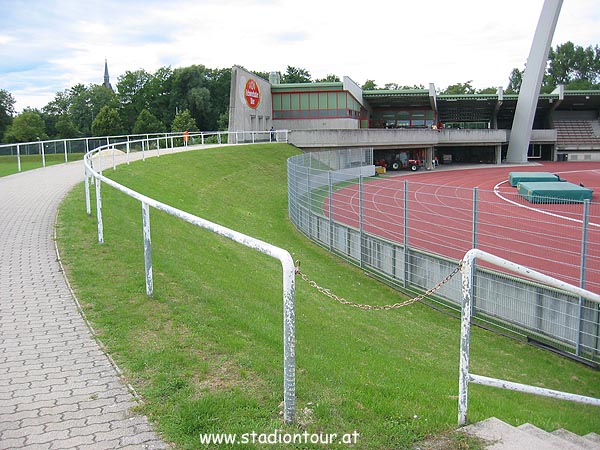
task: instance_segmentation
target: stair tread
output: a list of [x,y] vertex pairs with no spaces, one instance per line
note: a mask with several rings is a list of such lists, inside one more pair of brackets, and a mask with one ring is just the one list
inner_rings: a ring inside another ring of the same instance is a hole
[[486,449],[491,450],[521,450],[525,449],[548,450],[562,450],[565,448],[561,445],[556,445],[528,433],[510,425],[494,417],[482,421],[462,428],[461,431],[471,435],[473,435],[490,442]]
[[599,445],[595,442],[564,429],[559,429],[552,432],[553,435],[558,436],[564,439],[574,443],[578,445],[582,450],[599,450]]
[[517,428],[535,436],[561,448],[564,450],[581,450],[580,446],[564,439],[557,435],[550,433],[535,426],[529,423],[521,425]]

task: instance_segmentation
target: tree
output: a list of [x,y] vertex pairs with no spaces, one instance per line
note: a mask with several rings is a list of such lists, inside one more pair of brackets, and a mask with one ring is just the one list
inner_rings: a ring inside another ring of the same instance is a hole
[[72,138],[79,137],[80,134],[75,125],[68,114],[62,114],[58,119],[55,125],[55,129],[58,137],[66,139]]
[[570,41],[549,50],[547,73],[544,84],[550,87],[551,90],[561,83],[572,90],[578,86],[585,86],[585,88],[596,88],[600,87],[600,47],[597,45],[593,47],[591,45],[586,48],[576,45]]
[[146,109],[143,109],[138,116],[133,129],[133,134],[139,134],[154,133],[164,131],[164,126],[162,122],[158,119],[150,112]]
[[145,87],[151,78],[150,74],[144,70],[140,69],[132,72],[128,71],[123,75],[118,78],[117,87],[118,97],[120,108],[120,116],[127,130],[132,130],[137,119],[142,110],[148,107],[149,100],[146,96]]
[[45,123],[38,111],[31,109],[25,109],[23,112],[15,117],[12,123],[6,130],[5,135],[7,142],[31,142],[39,140],[47,140],[48,137],[45,131]]
[[341,82],[340,78],[337,75],[333,74],[329,74],[324,78],[315,80],[315,82]]
[[374,80],[367,79],[369,80],[366,80],[362,87],[363,90],[374,90],[378,89],[376,84]]
[[514,68],[511,73],[509,78],[509,82],[506,89],[506,93],[511,94],[519,94],[521,86],[524,72],[519,70],[518,68]]
[[282,80],[283,83],[311,83],[311,76],[309,72],[305,69],[293,67],[291,66],[287,66],[286,73],[283,75]]
[[479,94],[496,94],[498,91],[498,89],[494,87],[488,87],[486,88],[478,89],[476,93]]
[[448,86],[446,89],[441,92],[441,94],[454,95],[476,94],[476,89],[472,87],[472,80],[469,81]]
[[171,131],[174,132],[178,132],[191,131],[189,132],[200,131],[196,123],[189,110],[185,110],[180,112],[176,115],[172,124]]
[[14,106],[15,104],[15,100],[9,92],[3,89],[0,89],[0,138],[1,140],[8,126],[12,123],[15,112]]
[[104,106],[97,115],[92,124],[92,132],[94,136],[107,136],[123,134],[123,125],[117,109],[109,106]]

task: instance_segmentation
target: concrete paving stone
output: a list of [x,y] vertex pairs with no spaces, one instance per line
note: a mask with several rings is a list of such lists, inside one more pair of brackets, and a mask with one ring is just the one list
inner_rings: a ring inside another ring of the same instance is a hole
[[2,433],[2,440],[7,439],[17,438],[24,437],[26,438],[30,436],[38,435],[43,434],[44,430],[44,425],[33,425],[35,426],[22,427],[15,429],[7,430]]
[[0,424],[5,422],[12,421],[19,421],[23,419],[36,417],[39,415],[39,411],[34,410],[15,412],[16,406],[8,413],[3,413],[2,407],[0,404]]
[[25,447],[25,437],[18,437],[20,438],[1,439],[0,442],[0,450],[16,449],[20,449]]
[[70,430],[66,429],[67,430],[54,430],[52,431],[44,430],[40,433],[31,435],[26,438],[26,445],[33,445],[47,443],[51,444],[56,441],[68,439],[69,437]]
[[62,440],[57,440],[53,441],[50,447],[51,450],[80,448],[83,445],[90,445],[94,443],[94,435],[87,435],[85,436],[78,436]]
[[100,423],[78,427],[71,427],[69,436],[71,437],[91,435],[96,435],[97,433],[110,431],[110,423],[106,422],[104,423]]
[[88,445],[84,444],[78,446],[78,450],[108,450],[121,449],[120,444],[120,439],[114,439],[112,440],[107,440],[98,442],[96,441],[93,443]]
[[51,430],[55,424],[60,424],[65,422],[63,419],[62,414],[49,414],[45,415],[26,418],[19,421],[20,426],[22,427],[40,425],[44,425],[47,432],[49,426]]

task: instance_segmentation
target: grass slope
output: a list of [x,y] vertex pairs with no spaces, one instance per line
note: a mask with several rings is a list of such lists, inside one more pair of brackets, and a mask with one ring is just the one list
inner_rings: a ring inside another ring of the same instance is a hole
[[[270,433],[279,428],[289,432],[360,433],[356,449],[402,449],[432,434],[446,433],[456,426],[459,334],[459,321],[419,304],[387,312],[356,310],[328,300],[298,278],[296,292],[298,425],[284,426],[280,417],[282,394],[282,323],[281,270],[279,262],[153,210],[151,216],[155,297],[145,297],[140,204],[106,186],[103,191],[105,245],[97,246],[95,218],[86,216],[81,185],[65,201],[59,214],[58,238],[64,264],[86,314],[111,354],[146,402],[139,409],[153,420],[166,440],[174,442],[178,448],[200,448],[200,433]],[[292,146],[269,144],[218,148],[160,157],[122,167],[109,174],[128,187],[197,215],[288,249],[310,277],[339,295],[362,303],[383,304],[398,302],[399,294],[343,263],[299,234],[287,219],[286,159],[297,152]],[[475,328],[472,340],[472,369],[477,373],[600,397],[600,374],[556,355]],[[469,418],[474,422],[494,415],[515,425],[528,422],[549,430],[562,427],[581,434],[600,430],[600,414],[596,408],[472,385]],[[324,448],[321,444],[296,448]]]

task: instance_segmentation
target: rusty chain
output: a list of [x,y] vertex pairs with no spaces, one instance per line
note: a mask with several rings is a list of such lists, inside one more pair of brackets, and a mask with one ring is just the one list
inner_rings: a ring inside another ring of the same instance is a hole
[[451,280],[461,269],[462,264],[460,262],[458,265],[452,272],[436,285],[432,288],[420,295],[402,302],[385,305],[372,305],[362,304],[350,301],[336,295],[326,288],[320,286],[300,270],[300,261],[296,261],[296,274],[300,276],[303,280],[323,294],[331,299],[335,300],[341,304],[350,306],[367,311],[375,310],[376,311],[396,309],[413,304],[424,299],[438,290]]

